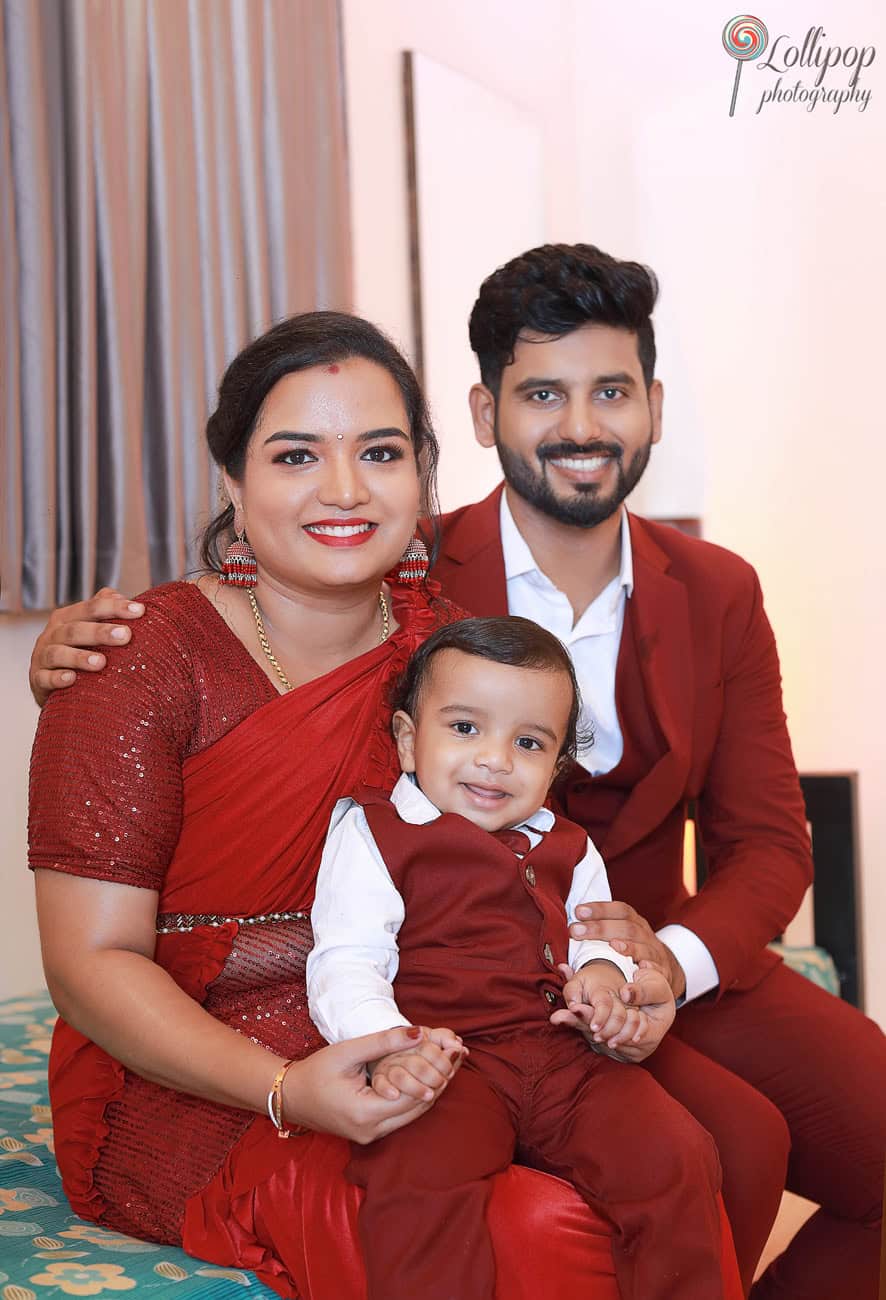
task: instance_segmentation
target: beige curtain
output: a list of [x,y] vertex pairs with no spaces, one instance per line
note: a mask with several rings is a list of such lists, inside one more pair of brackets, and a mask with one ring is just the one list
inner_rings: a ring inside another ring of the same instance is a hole
[[246,341],[279,317],[300,310],[351,305],[345,128],[338,11],[335,0],[0,0],[0,465],[2,610],[38,609],[80,598],[104,583],[132,592],[182,574],[195,564],[194,537],[215,501],[215,481],[201,433],[225,364]]

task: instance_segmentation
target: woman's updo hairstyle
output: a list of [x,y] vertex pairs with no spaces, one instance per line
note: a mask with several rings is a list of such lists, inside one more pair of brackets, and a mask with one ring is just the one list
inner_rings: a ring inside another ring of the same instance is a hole
[[[286,318],[247,345],[227,367],[219,388],[218,403],[206,426],[207,443],[214,462],[236,480],[242,478],[247,448],[266,397],[283,376],[317,366],[329,365],[357,357],[373,362],[386,370],[396,382],[404,401],[421,483],[421,508],[433,537],[432,558],[438,541],[436,477],[439,449],[423,393],[411,368],[396,346],[376,327],[358,316],[332,311],[315,311]],[[200,558],[206,568],[220,573],[225,550],[233,538],[233,507],[229,502],[209,523],[201,537]]]

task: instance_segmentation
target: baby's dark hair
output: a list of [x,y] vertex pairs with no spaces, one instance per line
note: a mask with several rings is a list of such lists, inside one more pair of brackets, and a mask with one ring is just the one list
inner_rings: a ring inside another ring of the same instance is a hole
[[511,666],[566,674],[572,691],[572,705],[558,759],[557,773],[576,757],[578,748],[592,743],[592,735],[580,726],[581,696],[573,665],[567,650],[555,636],[531,620],[516,616],[503,617],[470,618],[454,622],[437,629],[412,655],[393,692],[393,711],[402,710],[415,719],[423,687],[426,682],[434,656],[443,650],[450,649]]

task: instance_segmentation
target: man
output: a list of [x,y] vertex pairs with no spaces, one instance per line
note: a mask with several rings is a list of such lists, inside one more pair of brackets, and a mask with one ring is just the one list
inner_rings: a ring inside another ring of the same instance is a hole
[[[804,812],[782,709],[778,661],[755,574],[738,556],[628,514],[623,505],[661,435],[662,385],[654,378],[655,344],[651,318],[658,287],[650,271],[583,245],[538,248],[500,268],[483,285],[471,318],[471,339],[482,373],[470,396],[477,439],[498,451],[506,483],[485,500],[446,515],[435,575],[452,599],[477,615],[523,614],[556,632],[571,650],[595,739],[556,791],[564,813],[585,826],[607,862],[615,903],[594,905],[584,933],[665,965],[681,1005],[675,1026],[647,1067],[715,1135],[724,1169],[724,1192],[746,1288],[776,1212],[790,1146],[787,1185],[823,1206],[754,1289],[755,1300],[831,1300],[846,1295],[868,1300],[876,1294],[886,1114],[886,1041],[873,1023],[786,969],[765,947],[794,914],[812,874]],[[72,627],[64,610],[38,644],[31,679],[38,688],[64,684],[63,671],[86,666],[87,653],[60,646],[113,642],[108,628]],[[710,877],[690,901],[682,888],[683,828],[688,800],[695,799]],[[102,594],[76,611],[80,618],[127,617],[126,602]]]
[[[805,814],[783,714],[777,654],[755,573],[734,554],[627,513],[623,506],[661,435],[662,385],[656,378],[652,312],[658,288],[651,272],[584,245],[537,248],[502,267],[484,282],[471,316],[470,335],[482,377],[469,394],[476,438],[498,453],[506,483],[485,500],[446,515],[435,575],[451,598],[477,615],[523,614],[555,632],[572,652],[595,741],[556,791],[565,814],[585,827],[605,858],[616,903],[595,905],[584,933],[664,965],[681,1006],[673,1035],[649,1061],[649,1069],[715,1134],[724,1167],[724,1192],[746,1281],[764,1241],[785,1135],[776,1111],[786,1120],[791,1144],[787,1186],[823,1206],[753,1291],[755,1297],[873,1298],[876,1293],[886,1120],[886,1041],[875,1024],[784,967],[766,947],[795,914],[812,874]],[[688,900],[682,885],[683,830],[688,800],[694,799],[710,877],[697,896]]]

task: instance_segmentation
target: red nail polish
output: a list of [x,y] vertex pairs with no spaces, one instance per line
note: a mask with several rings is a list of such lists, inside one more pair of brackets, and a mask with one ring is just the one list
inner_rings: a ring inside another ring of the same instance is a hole
[[410,1026],[406,1028],[406,1033],[407,1037],[414,1039],[420,1038],[422,1033],[421,1027],[417,1026]]

